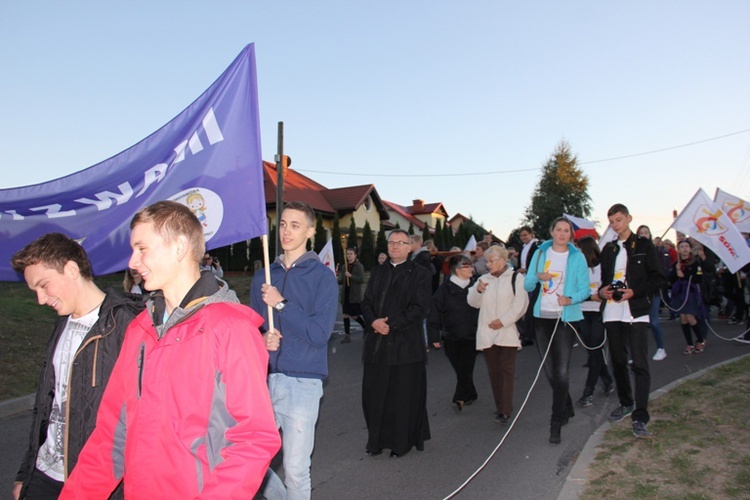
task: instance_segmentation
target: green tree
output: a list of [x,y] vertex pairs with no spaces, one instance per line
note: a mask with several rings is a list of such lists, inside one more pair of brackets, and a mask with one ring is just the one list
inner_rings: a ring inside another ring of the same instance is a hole
[[327,242],[327,236],[326,231],[323,225],[322,215],[319,212],[316,217],[316,222],[314,240],[314,249],[316,253],[320,253],[323,248]]
[[231,261],[230,259],[231,266],[227,268],[236,271],[245,271],[248,265],[248,244],[246,240],[244,240],[232,245],[231,256]]
[[442,227],[441,221],[439,218],[436,222],[434,237],[434,242],[439,251],[447,250],[444,243],[444,235]]
[[352,247],[359,248],[358,236],[355,221],[353,215],[350,220],[347,237],[347,247]]
[[332,231],[332,242],[334,258],[335,265],[340,265],[344,263],[344,256],[342,246],[342,235],[339,222],[339,217],[337,211],[334,216],[333,226]]
[[533,193],[530,205],[525,209],[524,222],[531,226],[540,239],[546,239],[550,238],[549,227],[553,220],[565,213],[580,217],[588,217],[591,213],[591,199],[588,192],[589,179],[577,165],[578,159],[572,152],[569,144],[564,140],[559,143],[554,152],[542,169],[539,181]]
[[432,234],[428,225],[428,224],[425,223],[422,233],[423,242],[432,239]]
[[249,269],[254,271],[254,266],[256,261],[260,261],[262,268],[263,262],[263,251],[261,237],[257,237],[250,240],[249,257]]
[[387,253],[387,239],[385,231],[385,227],[381,224],[380,229],[377,236],[376,247],[376,256],[382,253]]
[[443,227],[443,241],[445,250],[449,250],[455,245],[454,240],[454,236],[452,227],[446,223]]
[[276,250],[276,226],[272,225],[269,231],[268,239],[269,255],[269,261],[272,263],[277,255]]
[[414,233],[414,227],[412,222],[410,222],[408,227],[407,232],[409,235],[413,235]]
[[375,247],[373,237],[373,233],[369,224],[369,221],[366,221],[363,230],[361,250],[360,249],[359,258],[366,270],[370,270],[374,265],[376,261]]

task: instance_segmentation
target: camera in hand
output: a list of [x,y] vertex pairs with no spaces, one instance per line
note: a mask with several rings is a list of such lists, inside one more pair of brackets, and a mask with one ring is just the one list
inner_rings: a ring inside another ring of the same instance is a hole
[[618,280],[612,282],[610,286],[612,290],[612,298],[614,301],[618,301],[622,300],[623,296],[622,290],[626,289],[627,287],[622,281]]

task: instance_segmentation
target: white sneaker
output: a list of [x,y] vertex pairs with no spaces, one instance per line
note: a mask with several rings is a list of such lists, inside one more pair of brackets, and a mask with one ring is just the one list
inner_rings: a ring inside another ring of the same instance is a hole
[[666,350],[662,348],[658,348],[656,352],[652,358],[655,361],[660,361],[666,358],[667,356]]

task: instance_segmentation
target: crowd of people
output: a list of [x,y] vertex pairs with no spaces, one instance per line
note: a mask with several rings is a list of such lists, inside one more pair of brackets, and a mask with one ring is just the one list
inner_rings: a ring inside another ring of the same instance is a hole
[[[97,288],[87,254],[77,242],[57,232],[42,236],[17,252],[11,262],[43,305],[52,306],[60,317],[50,338],[36,396],[29,443],[13,489],[13,498],[235,497],[311,498],[310,470],[323,385],[328,375],[328,348],[340,303],[344,326],[342,344],[352,344],[352,318],[363,332],[361,406],[368,433],[363,452],[374,457],[388,450],[394,460],[423,447],[431,437],[427,405],[427,351],[443,348],[457,379],[451,402],[458,415],[479,398],[473,375],[477,354],[483,353],[491,388],[496,422],[505,426],[513,417],[515,367],[518,350],[536,344],[552,392],[549,443],[560,444],[563,426],[576,414],[569,390],[571,351],[578,341],[588,350],[588,371],[579,407],[590,406],[599,379],[605,396],[617,392],[619,404],[608,417],[615,422],[630,416],[635,437],[648,438],[650,380],[647,336],[651,329],[657,348],[655,362],[667,358],[658,316],[662,306],[683,328],[686,356],[705,351],[710,306],[720,307],[719,317],[735,324],[747,319],[748,272],[731,274],[708,249],[683,236],[676,245],[652,236],[647,226],[631,231],[632,216],[624,205],[614,204],[608,212],[609,225],[618,236],[601,248],[591,236],[575,241],[573,223],[562,217],[552,222],[549,241],[539,241],[529,226],[520,227],[521,249],[487,239],[480,241],[473,253],[456,248],[442,255],[432,242],[397,228],[388,235],[387,253],[380,254],[368,280],[355,248],[349,248],[336,276],[305,246],[315,231],[315,213],[309,205],[297,201],[285,204],[279,228],[282,255],[254,276],[247,308],[226,284],[220,262],[206,251],[202,224],[186,206],[165,200],[140,210],[131,221],[131,256],[121,292]],[[281,449],[283,478],[269,464]]]

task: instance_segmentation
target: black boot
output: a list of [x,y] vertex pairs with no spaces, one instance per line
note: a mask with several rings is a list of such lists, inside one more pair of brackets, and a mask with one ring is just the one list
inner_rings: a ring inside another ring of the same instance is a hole
[[561,426],[562,428],[561,422],[553,420],[550,425],[550,430],[549,443],[552,445],[556,445],[560,444],[561,440]]

